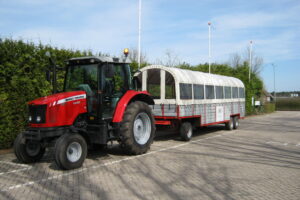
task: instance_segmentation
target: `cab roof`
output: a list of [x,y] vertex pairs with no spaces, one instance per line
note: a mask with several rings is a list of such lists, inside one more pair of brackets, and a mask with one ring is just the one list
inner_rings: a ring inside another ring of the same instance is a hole
[[128,59],[115,57],[103,56],[87,56],[83,57],[77,57],[69,59],[68,61],[81,61],[85,60],[86,61],[90,60],[90,61],[94,59],[94,62],[97,63],[105,62],[114,63],[130,63]]

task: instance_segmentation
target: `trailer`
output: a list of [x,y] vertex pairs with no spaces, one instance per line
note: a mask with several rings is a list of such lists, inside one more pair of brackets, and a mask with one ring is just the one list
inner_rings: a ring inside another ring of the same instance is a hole
[[206,126],[218,124],[224,124],[228,130],[236,129],[239,125],[239,119],[244,118],[245,114],[245,88],[243,82],[237,78],[212,74],[207,73],[157,65],[150,65],[135,73],[134,78],[137,83],[138,90],[147,91],[151,94],[154,99],[154,105],[149,105],[152,109],[157,125],[165,125],[178,127],[182,139],[187,141],[191,139],[194,127]]
[[129,64],[126,59],[128,54],[128,49],[124,49],[125,59],[99,56],[72,58],[66,62],[66,73],[63,92],[57,93],[56,89],[56,64],[50,59],[53,66],[52,71],[53,94],[33,100],[28,103],[29,115],[27,129],[18,135],[14,143],[14,151],[18,160],[23,163],[31,163],[39,161],[43,156],[47,148],[54,147],[55,163],[62,169],[73,169],[81,167],[87,155],[88,148],[100,145],[105,145],[111,141],[118,141],[123,149],[128,153],[136,155],[146,153],[149,149],[155,136],[156,126],[167,125],[179,127],[181,136],[186,141],[192,137],[193,127],[225,123],[227,128],[231,130],[238,127],[239,119],[244,117],[245,111],[244,85],[241,81],[235,78],[154,65],[143,68],[132,77]]

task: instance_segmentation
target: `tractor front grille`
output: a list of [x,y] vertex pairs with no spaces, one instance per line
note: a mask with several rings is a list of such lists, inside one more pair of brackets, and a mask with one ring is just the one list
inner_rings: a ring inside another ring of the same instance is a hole
[[47,105],[29,105],[29,114],[31,121],[30,119],[30,123],[37,124],[41,124],[46,122],[46,113]]

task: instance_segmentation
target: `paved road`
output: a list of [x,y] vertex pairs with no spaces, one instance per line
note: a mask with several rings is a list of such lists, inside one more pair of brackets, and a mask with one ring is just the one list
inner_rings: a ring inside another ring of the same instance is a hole
[[251,117],[241,121],[240,129],[232,131],[225,131],[222,126],[218,126],[202,129],[197,132],[191,142],[181,142],[176,134],[160,132],[152,146],[149,153],[139,156],[125,156],[115,144],[104,152],[96,151],[90,153],[82,168],[70,171],[59,171],[54,163],[51,150],[48,152],[41,162],[31,165],[24,165],[17,162],[13,154],[0,155],[0,199],[118,199],[214,199],[241,199],[300,200],[300,112],[278,112],[268,115]]

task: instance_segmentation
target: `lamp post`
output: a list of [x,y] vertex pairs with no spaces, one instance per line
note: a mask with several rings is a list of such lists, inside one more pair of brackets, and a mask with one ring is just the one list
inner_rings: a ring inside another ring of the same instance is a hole
[[139,0],[138,13],[138,69],[140,69],[141,59],[141,6],[142,2],[143,1]]
[[208,47],[209,61],[209,73],[211,73],[211,22],[208,22],[208,41],[209,39],[208,43]]
[[250,41],[249,57],[249,83],[251,78],[252,64],[252,43],[254,42]]
[[274,84],[273,82],[274,86],[274,101],[276,105],[276,93],[275,80],[275,69],[276,65],[273,63],[272,62],[273,70],[273,76]]

